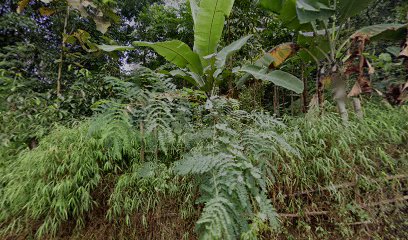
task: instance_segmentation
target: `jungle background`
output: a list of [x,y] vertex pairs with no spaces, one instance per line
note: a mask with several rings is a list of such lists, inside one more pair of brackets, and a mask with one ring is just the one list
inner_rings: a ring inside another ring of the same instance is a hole
[[220,3],[216,0],[165,1],[157,0],[1,0],[0,13],[0,239],[408,239],[408,233],[408,106],[408,2],[403,0],[260,0],[227,0]]

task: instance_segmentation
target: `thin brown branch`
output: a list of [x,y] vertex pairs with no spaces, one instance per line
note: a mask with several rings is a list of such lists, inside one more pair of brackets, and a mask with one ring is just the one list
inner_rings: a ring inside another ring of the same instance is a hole
[[[308,216],[312,216],[327,215],[331,212],[329,211],[310,211],[312,212],[296,213],[278,213],[279,218],[280,217],[287,218],[298,218]],[[408,200],[408,195],[400,197],[391,199],[389,199],[378,202],[369,203],[365,204],[358,205],[362,208],[368,208],[377,206],[382,205],[386,205],[391,204],[396,202],[400,202]],[[357,225],[357,223],[352,223],[354,224],[349,224],[352,225]],[[358,224],[364,224],[366,223],[362,222]]]
[[[290,197],[302,195],[305,195],[317,192],[327,191],[334,190],[351,187],[357,185],[357,182],[345,182],[347,183],[337,184],[339,185],[328,186],[317,189],[308,190],[300,192],[296,192],[291,194],[284,195],[284,197]],[[376,182],[383,180],[388,180],[386,181],[401,179],[408,178],[408,175],[404,174],[398,174],[400,175],[395,175],[384,177],[386,178],[380,178],[372,179],[369,181]]]

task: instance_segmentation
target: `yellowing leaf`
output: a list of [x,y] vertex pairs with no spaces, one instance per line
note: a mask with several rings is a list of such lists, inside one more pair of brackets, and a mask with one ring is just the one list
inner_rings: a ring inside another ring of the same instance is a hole
[[291,43],[285,43],[281,44],[269,51],[269,53],[272,57],[275,60],[270,64],[269,68],[276,68],[280,66],[286,60],[297,52],[299,48],[298,48],[297,44],[293,43],[289,42]]
[[332,77],[330,76],[326,76],[324,77],[320,80],[323,85],[324,88],[327,88],[331,85],[332,81]]
[[45,7],[41,7],[39,10],[40,14],[43,16],[50,16],[56,12],[54,11],[56,10]]
[[102,17],[97,16],[99,17],[94,17],[93,19],[96,25],[97,30],[101,32],[103,34],[105,34],[110,26],[111,26],[111,23],[107,20],[106,20]]
[[17,13],[19,14],[24,11],[24,10],[27,6],[29,4],[30,0],[22,0],[18,2]]

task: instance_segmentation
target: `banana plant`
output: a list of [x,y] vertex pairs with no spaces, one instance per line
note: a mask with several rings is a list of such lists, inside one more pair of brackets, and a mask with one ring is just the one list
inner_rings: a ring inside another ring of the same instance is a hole
[[[243,37],[233,42],[219,51],[217,51],[222,35],[225,20],[231,13],[234,2],[234,0],[190,0],[190,6],[194,23],[194,45],[193,49],[181,41],[175,40],[154,43],[141,41],[136,41],[132,43],[133,47],[115,46],[100,45],[99,48],[104,51],[127,50],[137,47],[147,47],[151,48],[168,61],[179,67],[179,69],[169,72],[171,75],[182,77],[200,89],[205,91],[209,97],[216,94],[216,90],[222,80],[222,73],[226,66],[227,61],[232,55],[243,47],[251,37],[251,35]],[[291,74],[282,71],[276,72],[267,72],[254,66],[245,66],[236,70],[254,75],[260,79],[273,82],[295,92],[300,92],[304,89],[301,81]]]
[[[352,53],[347,53],[347,49],[351,45],[353,37],[341,40],[342,30],[346,28],[346,24],[348,19],[356,15],[368,7],[372,0],[333,0],[260,0],[261,6],[277,14],[287,27],[299,32],[297,43],[301,48],[299,55],[306,60],[314,60],[319,67],[320,76],[317,81],[317,102],[321,105],[323,101],[322,93],[325,82],[331,82],[334,90],[334,99],[337,103],[340,114],[344,121],[348,121],[348,114],[345,103],[347,96],[354,97],[353,102],[356,112],[361,111],[361,106],[360,99],[346,93],[346,73],[345,63],[348,57],[352,57]],[[379,32],[376,37],[385,36],[391,36],[398,30],[404,27],[403,25],[378,25],[365,30]],[[360,73],[357,82],[361,87],[366,87],[367,81],[362,81],[364,76]],[[369,36],[361,35],[364,38],[369,39]],[[360,60],[364,64],[364,60],[361,56]]]

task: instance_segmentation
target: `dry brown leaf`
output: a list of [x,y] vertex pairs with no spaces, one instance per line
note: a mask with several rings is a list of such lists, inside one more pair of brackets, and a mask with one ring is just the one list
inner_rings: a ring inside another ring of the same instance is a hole
[[407,41],[404,46],[402,50],[399,55],[399,57],[401,57],[408,58],[408,38]]
[[356,82],[351,90],[347,96],[350,97],[355,97],[361,94],[362,92],[360,85],[358,82]]
[[403,87],[402,90],[403,91],[408,90],[408,80]]
[[309,104],[309,109],[319,108],[317,107],[319,107],[319,103],[318,96],[317,94],[314,94]]
[[366,62],[368,67],[368,74],[369,74],[371,75],[375,73],[375,68],[371,65],[367,59],[366,58]]

